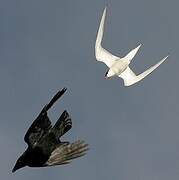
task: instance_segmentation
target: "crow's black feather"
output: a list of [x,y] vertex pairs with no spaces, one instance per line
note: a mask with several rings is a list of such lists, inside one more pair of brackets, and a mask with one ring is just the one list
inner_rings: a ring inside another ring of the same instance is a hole
[[30,127],[25,135],[24,139],[27,144],[32,146],[38,141],[48,132],[51,127],[51,122],[48,117],[47,112],[58,99],[64,94],[67,89],[65,88],[61,89],[63,90],[57,92],[56,94],[51,100],[48,104],[46,104],[38,116],[34,121]]
[[61,115],[54,126],[52,127],[50,119],[48,117],[47,112],[53,105],[65,92],[67,88],[64,88],[56,94],[51,100],[48,104],[46,104],[38,116],[34,121],[30,127],[25,135],[24,139],[28,146],[27,150],[20,156],[15,165],[12,171],[13,172],[25,166],[34,167],[40,167],[58,165],[67,164],[73,159],[84,155],[87,150],[87,145],[82,141],[77,141],[73,143],[65,142],[60,142],[60,137],[64,135],[68,131],[72,128],[72,122],[70,117],[66,109]]

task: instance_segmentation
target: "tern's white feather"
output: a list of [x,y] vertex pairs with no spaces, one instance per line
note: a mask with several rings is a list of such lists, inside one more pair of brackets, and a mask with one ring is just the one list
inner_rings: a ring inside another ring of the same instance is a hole
[[97,35],[95,47],[95,51],[96,59],[99,61],[101,61],[105,63],[109,68],[114,64],[117,59],[121,59],[118,57],[113,55],[108,51],[104,49],[101,45],[104,29],[104,25],[106,13],[106,7],[104,10],[100,24]]
[[142,73],[138,75],[134,75],[136,74],[128,67],[127,68],[124,72],[119,75],[119,77],[120,77],[124,80],[124,84],[125,86],[129,86],[138,82],[139,81],[140,81],[148,75],[153,71],[169,57],[167,56],[164,58],[156,64],[148,69]]
[[110,77],[116,75],[124,80],[124,84],[125,86],[129,86],[136,83],[144,78],[148,75],[153,71],[161,64],[166,60],[168,56],[167,56],[160,61],[156,64],[148,69],[142,73],[138,75],[134,75],[136,74],[129,68],[129,64],[136,54],[141,46],[141,44],[137,47],[129,52],[125,57],[121,58],[116,56],[112,54],[101,46],[104,30],[104,26],[106,14],[106,7],[103,12],[103,13],[99,27],[96,39],[95,49],[95,53],[97,61],[100,61],[106,64],[109,68],[108,72],[106,73],[106,77]]

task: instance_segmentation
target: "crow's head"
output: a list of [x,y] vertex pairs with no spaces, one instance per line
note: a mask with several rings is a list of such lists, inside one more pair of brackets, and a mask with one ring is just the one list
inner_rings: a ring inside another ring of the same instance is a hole
[[27,165],[26,162],[26,155],[24,152],[18,159],[16,162],[16,163],[12,171],[13,172],[14,172],[19,169],[25,167]]

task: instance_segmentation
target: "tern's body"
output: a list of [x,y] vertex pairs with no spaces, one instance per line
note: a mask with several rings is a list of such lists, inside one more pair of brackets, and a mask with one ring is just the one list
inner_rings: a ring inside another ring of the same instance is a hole
[[118,76],[126,70],[129,64],[129,62],[125,60],[119,59],[120,60],[116,60],[112,65],[107,72],[108,76],[108,77],[112,77],[113,76],[118,75]]
[[106,64],[108,67],[109,68],[105,75],[106,79],[107,78],[114,76],[117,76],[123,79],[124,80],[124,84],[125,86],[129,86],[141,80],[151,73],[153,71],[161,64],[165,61],[168,56],[167,56],[160,61],[156,64],[148,69],[142,73],[138,75],[137,75],[130,69],[129,65],[134,57],[138,51],[141,45],[141,44],[137,47],[129,52],[125,57],[121,58],[116,56],[112,54],[108,51],[104,49],[101,45],[104,29],[104,25],[106,13],[106,9],[105,7],[103,14],[100,24],[96,40],[95,49],[95,53],[97,61],[100,61]]

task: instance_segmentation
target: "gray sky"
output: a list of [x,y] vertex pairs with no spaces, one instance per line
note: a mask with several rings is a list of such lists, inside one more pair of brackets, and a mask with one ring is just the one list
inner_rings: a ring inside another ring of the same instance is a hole
[[[178,96],[179,88],[178,81],[179,73],[178,69],[179,65],[178,35],[179,29],[178,13],[179,0],[112,0],[108,1],[100,0],[50,0],[0,0],[0,79],[1,85],[0,92],[0,112],[1,116],[0,137],[0,172],[2,180],[23,180],[40,179],[47,180],[51,179],[74,180],[172,180],[179,180],[179,123],[178,114],[179,100]],[[73,161],[71,165],[51,168],[25,168],[12,175],[11,171],[18,156],[25,150],[26,146],[23,137],[27,129],[38,114],[42,107],[57,91],[64,86],[68,88],[67,92],[50,112],[53,124],[64,109],[68,110],[72,117],[73,123],[73,128],[63,139],[72,141],[78,139],[83,139],[90,144],[90,150],[85,157]],[[150,75],[141,82],[128,88],[124,87],[121,79],[115,78],[108,80],[103,79],[107,68],[103,64],[96,61],[94,55],[94,44],[99,23],[105,4],[108,4],[104,38],[103,43],[104,47],[117,55],[123,56],[131,49],[136,47],[139,43],[143,44],[131,65],[137,73],[154,64],[169,53],[169,59]]]

